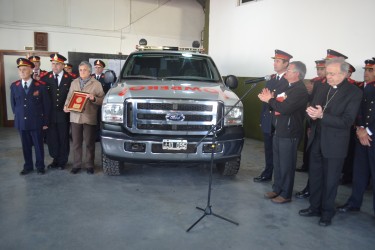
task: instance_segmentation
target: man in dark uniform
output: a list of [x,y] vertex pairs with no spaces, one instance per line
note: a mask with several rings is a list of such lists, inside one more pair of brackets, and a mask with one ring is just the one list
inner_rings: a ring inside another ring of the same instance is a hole
[[362,91],[347,81],[347,75],[349,67],[344,58],[334,58],[326,61],[326,75],[328,84],[324,84],[318,85],[313,99],[306,111],[311,120],[311,130],[308,143],[308,150],[310,150],[310,161],[309,172],[310,204],[309,208],[300,210],[299,213],[302,216],[320,216],[319,226],[329,226],[335,213],[335,201],[340,177],[343,165],[347,152],[350,136],[350,128],[355,120],[362,97]]
[[92,78],[93,77],[101,83],[104,93],[106,94],[110,88],[110,86],[109,85],[105,83],[104,78],[104,74],[103,72],[106,65],[105,64],[102,60],[95,60],[94,62],[94,66],[95,72],[96,73],[92,74]]
[[353,178],[352,193],[346,204],[338,207],[339,212],[350,212],[359,211],[362,204],[364,194],[370,177],[372,178],[373,198],[373,208],[375,214],[375,145],[374,147],[375,139],[374,132],[375,134],[375,60],[365,60],[365,66],[363,90],[364,94],[362,100],[361,105],[357,119],[357,129],[356,133],[357,137],[355,151],[353,173]]
[[[344,163],[342,174],[342,176],[340,180],[340,185],[344,185],[352,183],[353,169],[353,165],[355,148],[356,128],[355,124],[351,128],[350,136],[350,140],[348,150],[347,156]],[[348,63],[349,65],[349,71],[347,77],[348,82],[353,85],[358,86],[360,83],[351,78],[352,73],[356,71],[356,70],[352,64]]]
[[52,70],[45,76],[41,80],[46,83],[48,89],[52,104],[49,127],[47,133],[47,142],[50,155],[53,159],[52,163],[47,166],[50,168],[64,169],[68,159],[70,147],[69,144],[69,115],[64,112],[63,110],[65,102],[72,80],[71,76],[63,70],[66,59],[65,57],[59,54],[51,54],[50,57],[51,58]]
[[[90,75],[100,82],[104,92],[106,94],[109,90],[111,86],[105,83],[104,76],[105,76],[103,72],[104,69],[106,65],[105,64],[102,60],[95,60],[94,63],[95,74]],[[101,108],[98,109],[97,120],[97,133],[96,140],[97,142],[100,141],[100,135],[101,117]]]
[[308,100],[308,93],[303,80],[306,73],[306,66],[302,62],[296,61],[290,63],[286,72],[285,77],[289,84],[287,89],[283,92],[274,97],[269,90],[265,88],[258,96],[260,100],[270,105],[274,111],[273,124],[275,128],[273,139],[274,173],[274,184],[272,188],[272,192],[267,192],[264,197],[270,199],[273,203],[282,204],[291,201],[294,183],[295,171],[297,159],[297,148],[300,140],[303,134],[303,123],[305,116],[305,112]]
[[[254,178],[254,182],[268,182],[272,180],[273,170],[273,149],[272,142],[273,130],[272,123],[273,111],[268,103],[263,103],[262,108],[260,120],[261,124],[260,124],[263,134],[264,143],[265,159],[266,165],[264,171],[258,176]],[[291,55],[283,51],[279,50],[275,50],[274,62],[274,71],[277,73],[272,75],[270,80],[266,82],[265,88],[274,93],[274,97],[281,93],[289,86],[287,80],[283,77],[286,71],[289,64],[289,62],[292,57]]]
[[[336,51],[331,49],[327,49],[327,55],[325,59],[316,61],[317,67],[317,72],[318,76],[311,80],[311,81],[313,88],[309,96],[309,101],[310,103],[313,99],[318,86],[327,84],[327,80],[325,72],[325,63],[326,61],[331,59],[340,57],[345,59],[349,58],[348,57],[339,52]],[[305,140],[304,153],[303,159],[304,165],[303,167],[307,170],[309,169],[309,164],[310,160],[309,158],[310,154],[307,149],[308,135],[310,128],[309,120],[307,120],[306,123],[307,128]],[[295,194],[296,198],[302,199],[310,197],[309,180],[308,180],[306,185],[304,189],[300,191]],[[323,67],[318,67],[318,65],[323,66],[324,64],[324,72],[322,68]]]
[[48,121],[50,109],[50,100],[45,86],[41,83],[31,78],[32,70],[34,68],[34,64],[29,60],[25,58],[19,58],[17,61],[19,75],[21,79],[11,84],[11,104],[12,110],[15,116],[14,121],[14,125],[18,130],[20,134],[22,144],[23,154],[25,162],[23,168],[20,174],[25,175],[33,171],[34,166],[32,156],[32,148],[34,145],[36,161],[35,165],[38,174],[45,174],[43,139],[42,136],[42,130],[48,129]]
[[75,79],[79,76],[78,75],[74,73],[73,74],[72,68],[73,70],[73,65],[69,63],[66,63],[64,67],[65,72],[66,72],[71,75],[72,78]]
[[32,77],[33,79],[38,80],[39,80],[48,73],[47,71],[40,69],[41,62],[40,61],[40,57],[38,56],[30,56],[28,59],[32,62],[33,62],[35,66],[33,70]]

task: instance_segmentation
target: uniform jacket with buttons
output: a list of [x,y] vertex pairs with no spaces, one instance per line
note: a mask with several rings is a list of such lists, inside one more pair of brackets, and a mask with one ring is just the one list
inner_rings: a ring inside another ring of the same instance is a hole
[[92,94],[96,97],[94,101],[87,100],[82,113],[73,111],[70,112],[70,122],[81,124],[97,125],[97,114],[98,110],[101,106],[104,98],[104,94],[103,89],[99,81],[98,82],[95,78],[91,78],[84,86],[82,90],[81,89],[79,79],[81,78],[77,78],[72,82],[65,104],[67,106],[75,91],[85,92],[86,93]]
[[[273,115],[274,111],[273,110],[269,105],[268,103],[263,103],[262,106],[260,121],[261,128],[263,133],[268,133],[269,135],[272,131],[272,123]],[[284,77],[284,74],[283,76],[280,80],[276,80],[276,74],[273,74],[270,80],[266,82],[265,88],[267,88],[272,92],[274,92],[274,96],[277,96],[278,94],[283,92],[289,85],[287,81]]]
[[40,82],[33,79],[31,83],[26,94],[21,79],[11,84],[11,104],[12,110],[15,116],[14,121],[14,126],[19,130],[31,130],[40,129],[44,126],[48,126],[49,120],[50,109],[51,105],[48,93],[46,87]]
[[[105,78],[105,74],[104,73],[100,73],[102,74],[100,75],[98,80],[101,84],[102,87],[105,94],[107,93],[111,86],[109,84],[105,83],[104,76]],[[92,74],[91,76],[95,78],[96,78],[96,74]]]
[[359,112],[357,119],[357,124],[355,125],[366,127],[374,134],[375,134],[375,81],[373,82],[367,83],[366,87],[363,88],[363,96]]
[[63,71],[63,75],[60,82],[59,86],[56,85],[53,71],[51,71],[41,79],[45,84],[48,90],[50,96],[51,102],[51,111],[50,122],[56,123],[65,122],[69,122],[69,115],[63,111],[64,106],[71,83],[73,79],[67,72]]

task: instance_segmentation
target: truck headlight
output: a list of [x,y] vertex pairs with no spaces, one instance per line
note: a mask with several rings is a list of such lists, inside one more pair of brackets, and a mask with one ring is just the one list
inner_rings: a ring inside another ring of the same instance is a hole
[[103,122],[116,123],[123,123],[123,103],[108,103],[102,106],[102,120]]
[[241,107],[237,107],[233,108],[230,112],[228,111],[232,108],[231,106],[227,106],[226,108],[225,106],[225,113],[223,113],[228,115],[224,118],[224,126],[229,126],[242,125],[243,123],[243,108]]

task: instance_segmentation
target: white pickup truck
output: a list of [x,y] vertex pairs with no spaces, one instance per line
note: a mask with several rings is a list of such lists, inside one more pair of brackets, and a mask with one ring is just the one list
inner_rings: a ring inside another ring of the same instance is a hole
[[[144,45],[137,47],[137,51],[130,54],[127,58],[117,82],[108,92],[103,102],[102,111],[101,141],[102,151],[102,164],[104,173],[111,175],[119,175],[125,163],[164,163],[169,162],[194,163],[209,163],[211,159],[211,153],[214,148],[213,160],[220,173],[231,176],[237,174],[240,167],[241,153],[244,141],[243,118],[243,107],[237,96],[229,89],[237,87],[237,80],[235,76],[227,76],[224,81],[210,56],[203,54],[201,48],[182,48],[165,46],[157,47]],[[210,130],[214,130],[199,144],[198,143]],[[215,134],[216,146],[212,147],[212,138]],[[237,101],[238,105],[232,107]]]

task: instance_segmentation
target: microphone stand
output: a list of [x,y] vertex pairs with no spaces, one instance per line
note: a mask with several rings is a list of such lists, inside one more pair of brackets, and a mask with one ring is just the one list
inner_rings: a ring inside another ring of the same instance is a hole
[[212,125],[212,127],[201,140],[197,143],[196,148],[203,142],[205,138],[207,138],[209,134],[213,132],[211,148],[210,170],[209,177],[208,189],[207,204],[205,208],[204,209],[200,207],[195,208],[204,212],[202,216],[187,229],[186,232],[188,232],[196,225],[207,215],[212,215],[216,217],[236,225],[237,225],[238,227],[239,223],[224,217],[212,212],[211,197],[212,176],[214,160],[214,154],[216,150],[217,144],[216,140],[217,132],[217,127],[230,112],[254,89],[257,84],[258,83],[255,83],[251,85],[251,86],[245,93],[232,107],[215,125]]

